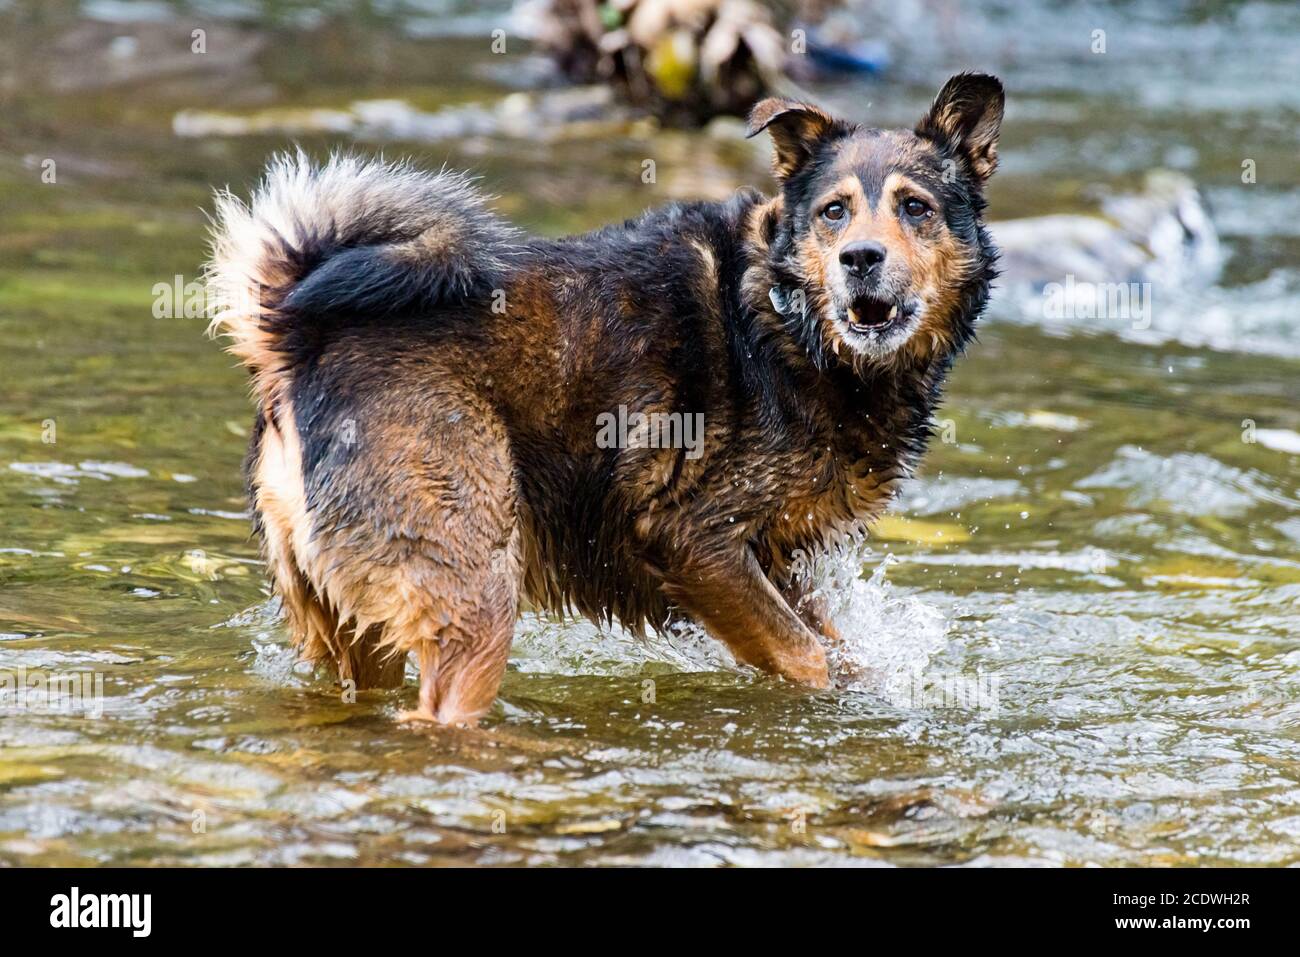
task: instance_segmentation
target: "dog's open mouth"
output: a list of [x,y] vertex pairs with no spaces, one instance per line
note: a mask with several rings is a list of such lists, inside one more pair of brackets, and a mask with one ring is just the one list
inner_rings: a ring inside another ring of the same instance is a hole
[[894,300],[865,295],[855,298],[848,308],[846,318],[851,331],[861,334],[873,334],[882,331],[907,315],[906,306]]

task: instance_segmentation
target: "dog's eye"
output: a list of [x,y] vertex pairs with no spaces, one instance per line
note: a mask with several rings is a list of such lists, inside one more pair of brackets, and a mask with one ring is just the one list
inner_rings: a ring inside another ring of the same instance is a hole
[[934,211],[924,202],[915,198],[909,198],[903,204],[903,210],[910,218],[919,219],[927,217]]
[[834,222],[842,219],[846,213],[845,207],[840,202],[830,202],[822,211],[823,217]]

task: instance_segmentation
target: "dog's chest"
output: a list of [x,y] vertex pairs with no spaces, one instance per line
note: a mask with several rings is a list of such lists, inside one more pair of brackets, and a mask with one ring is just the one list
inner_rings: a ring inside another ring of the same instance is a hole
[[873,520],[887,505],[901,472],[899,451],[873,434],[869,441],[829,442],[803,456],[793,458],[781,473],[781,492],[772,502],[765,523],[768,537],[775,550],[788,555],[794,549],[815,547],[825,542],[828,536],[850,531],[855,524]]

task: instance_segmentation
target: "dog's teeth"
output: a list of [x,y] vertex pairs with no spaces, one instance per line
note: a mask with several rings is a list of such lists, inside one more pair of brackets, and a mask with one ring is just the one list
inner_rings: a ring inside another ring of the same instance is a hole
[[898,310],[897,304],[890,308],[891,309],[886,319],[892,320],[897,316]]
[[860,324],[860,321],[858,315],[855,310],[851,307],[849,307],[848,312],[849,319],[851,323],[856,324]]

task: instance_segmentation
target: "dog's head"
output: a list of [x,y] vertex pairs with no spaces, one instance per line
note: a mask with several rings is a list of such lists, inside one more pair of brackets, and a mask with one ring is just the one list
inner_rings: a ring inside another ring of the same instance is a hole
[[759,102],[749,117],[749,136],[768,131],[775,144],[774,172],[783,190],[768,227],[769,265],[775,280],[773,302],[791,323],[800,323],[808,346],[832,352],[857,364],[888,362],[904,352],[919,357],[954,354],[972,335],[974,320],[986,302],[996,253],[981,223],[984,185],[996,167],[998,136],[1005,94],[997,78],[976,73],[951,77],[914,130],[879,130],[835,119],[815,106],[774,97]]

